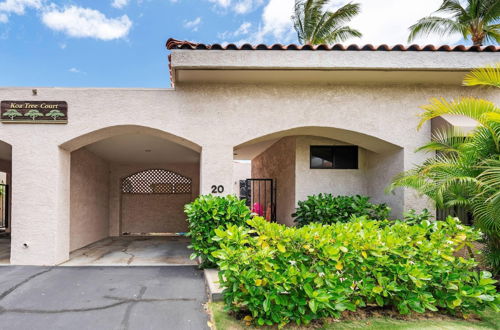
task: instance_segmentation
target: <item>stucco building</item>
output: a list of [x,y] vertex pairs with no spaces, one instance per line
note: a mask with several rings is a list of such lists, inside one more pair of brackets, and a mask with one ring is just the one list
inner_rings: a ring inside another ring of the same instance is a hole
[[[200,194],[239,194],[237,180],[244,178],[272,179],[274,197],[258,200],[263,215],[269,216],[268,200],[273,202],[273,214],[278,222],[292,224],[291,214],[297,202],[308,195],[323,192],[370,195],[373,202],[386,202],[397,217],[404,209],[429,207],[429,202],[410,191],[398,190],[393,194],[385,194],[384,189],[393,176],[425,160],[425,154],[413,152],[430,138],[433,126],[451,125],[460,126],[474,125],[459,118],[440,118],[416,131],[418,109],[432,97],[454,98],[473,94],[499,103],[500,96],[497,91],[460,87],[464,74],[472,68],[500,61],[498,47],[390,47],[294,46],[228,46],[196,44],[170,39],[168,44],[172,89],[92,88],[0,88],[0,99],[5,113],[13,102],[20,104],[66,104],[62,115],[41,108],[39,117],[27,115],[28,109],[20,108],[10,117],[4,116],[0,125],[0,171],[6,173],[10,191],[11,264],[56,264],[67,260],[71,251],[109,236],[187,231],[182,206]],[[272,192],[266,185],[262,193]]]

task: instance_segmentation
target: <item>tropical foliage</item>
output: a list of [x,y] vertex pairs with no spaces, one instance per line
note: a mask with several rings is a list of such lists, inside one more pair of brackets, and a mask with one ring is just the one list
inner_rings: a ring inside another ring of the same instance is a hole
[[494,65],[472,70],[471,73],[466,76],[463,83],[466,86],[492,86],[500,88],[500,62]]
[[228,226],[227,230],[215,230],[221,249],[212,253],[218,259],[220,284],[224,288],[223,295],[227,309],[245,315],[246,322],[261,325],[278,324],[282,326],[290,322],[305,324],[322,317],[339,317],[341,312],[348,310],[355,311],[366,306],[377,306],[397,309],[402,315],[412,312],[441,311],[463,316],[483,310],[489,306],[497,310],[500,301],[490,273],[475,271],[476,264],[474,260],[454,256],[454,251],[477,240],[481,236],[478,231],[470,227],[462,226],[458,220],[450,217],[444,221],[426,221],[413,225],[399,222],[381,227],[381,221],[367,220],[363,217],[347,223],[336,223],[332,225],[313,224],[301,228],[289,227],[269,222],[257,217],[247,221],[251,227]]
[[374,220],[384,220],[389,216],[391,209],[385,204],[373,204],[369,202],[369,197],[357,195],[353,196],[334,196],[331,194],[321,194],[308,196],[306,200],[298,202],[298,206],[295,213],[291,215],[298,226],[304,226],[314,222],[326,224],[331,224],[337,222],[349,222],[353,217],[366,216]]
[[295,5],[295,12],[292,18],[294,25],[300,43],[309,45],[330,44],[346,40],[353,37],[361,37],[361,32],[346,25],[349,21],[359,13],[360,9],[360,5],[356,3],[348,3],[335,11],[331,11],[326,8],[331,0],[296,0]]
[[[430,142],[418,149],[420,151],[435,152],[435,156],[430,158],[421,165],[396,177],[391,185],[390,189],[397,187],[407,187],[415,189],[435,201],[437,206],[441,208],[463,207],[472,212],[474,219],[474,223],[488,236],[488,260],[496,272],[500,272],[500,145],[500,110],[493,102],[471,97],[467,97],[452,101],[448,101],[444,99],[432,99],[430,104],[422,107],[424,111],[421,115],[420,128],[425,122],[442,115],[462,115],[473,119],[478,122],[478,127],[471,132],[466,134],[458,130],[442,130],[434,133]],[[464,83],[468,85],[481,85],[498,87],[500,66],[497,66],[476,70],[467,76]]]
[[222,230],[230,225],[246,225],[246,220],[250,219],[251,213],[244,200],[239,200],[236,196],[230,195],[224,197],[208,195],[204,195],[199,197],[191,203],[185,206],[185,210],[189,227],[189,231],[188,236],[192,237],[190,247],[193,251],[192,258],[200,257],[202,261],[201,267],[211,267],[215,266],[215,260],[211,253],[219,248],[218,242],[211,239],[215,236],[215,230],[219,228]]
[[[484,43],[500,43],[500,1],[496,0],[468,0],[464,1],[458,0],[444,0],[440,7],[435,13],[443,13],[447,17],[435,16],[429,16],[421,19],[409,28],[410,32],[408,40],[410,42],[419,36],[425,36],[432,33],[436,33],[442,36],[456,33],[461,34],[464,39],[471,39],[474,45],[481,45]],[[465,6],[461,4],[465,2]]]

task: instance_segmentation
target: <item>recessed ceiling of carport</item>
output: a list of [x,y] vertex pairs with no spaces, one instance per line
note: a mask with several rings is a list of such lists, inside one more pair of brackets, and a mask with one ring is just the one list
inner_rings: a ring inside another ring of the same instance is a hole
[[11,146],[8,144],[4,142],[0,141],[0,160],[11,160]]
[[143,134],[127,134],[116,136],[102,140],[86,146],[87,149],[102,158],[109,161],[123,163],[195,163],[199,162],[200,157],[199,153],[171,141],[154,136]]

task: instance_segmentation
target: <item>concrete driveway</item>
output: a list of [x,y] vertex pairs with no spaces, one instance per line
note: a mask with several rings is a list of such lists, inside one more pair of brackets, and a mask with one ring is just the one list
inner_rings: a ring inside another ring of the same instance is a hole
[[126,237],[112,237],[104,239],[72,252],[70,255],[70,260],[60,265],[63,266],[157,266],[180,265],[197,265],[196,261],[189,258],[192,251],[187,248],[191,241],[187,238],[183,237],[136,237],[132,236]]
[[0,268],[0,329],[95,329],[208,329],[208,316],[203,308],[207,298],[202,272],[191,266],[155,267],[47,267],[12,266]]

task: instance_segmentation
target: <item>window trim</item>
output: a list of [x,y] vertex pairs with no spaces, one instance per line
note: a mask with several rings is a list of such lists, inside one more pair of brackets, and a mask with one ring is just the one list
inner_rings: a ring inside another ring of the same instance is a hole
[[[309,148],[309,169],[320,170],[358,170],[360,169],[359,164],[359,146],[355,145],[310,145]],[[313,167],[312,164],[312,148],[314,148],[315,147],[326,147],[331,148],[334,153],[335,148],[336,149],[345,148],[356,148],[356,167],[354,168],[347,168],[325,167]]]

